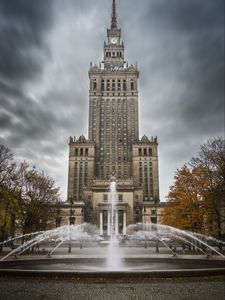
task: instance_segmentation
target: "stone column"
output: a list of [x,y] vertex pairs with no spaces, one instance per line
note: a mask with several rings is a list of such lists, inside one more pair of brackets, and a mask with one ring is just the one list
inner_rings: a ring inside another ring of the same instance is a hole
[[126,211],[124,211],[123,214],[123,235],[126,235]]
[[115,234],[118,235],[119,233],[119,229],[118,226],[119,228],[118,219],[118,210],[116,210],[115,213]]
[[103,235],[103,213],[104,212],[100,211],[100,235]]
[[111,217],[111,214],[109,210],[108,213],[108,217],[107,222],[108,220],[107,224],[108,222],[107,227],[107,235],[110,236],[111,234],[111,219],[110,221]]

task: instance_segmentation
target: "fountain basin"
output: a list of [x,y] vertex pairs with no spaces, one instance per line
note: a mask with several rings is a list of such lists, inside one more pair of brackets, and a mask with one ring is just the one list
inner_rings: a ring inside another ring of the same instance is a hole
[[154,257],[127,257],[123,258],[123,266],[120,268],[111,270],[106,268],[105,265],[106,261],[104,257],[73,257],[69,256],[60,256],[52,258],[44,258],[20,259],[4,261],[0,262],[0,275],[40,276],[43,275],[49,277],[55,276],[60,277],[77,277],[82,278],[89,277],[110,278],[145,277],[151,278],[158,277],[175,277],[198,276],[225,275],[225,261],[217,257],[210,258],[200,257],[173,257],[158,255]]
[[[0,275],[41,276],[49,276],[62,277],[66,276],[78,278],[119,278],[179,277],[194,276],[225,275],[225,257],[222,252],[218,251],[218,247],[222,248],[225,243],[212,238],[166,226],[157,224],[153,225],[139,224],[130,225],[127,229],[127,235],[118,237],[114,234],[112,234],[110,239],[104,240],[104,237],[98,234],[98,229],[90,224],[85,223],[80,225],[73,226],[65,226],[44,232],[33,233],[28,235],[29,240],[19,246],[11,251],[9,250],[0,260]],[[13,241],[19,241],[20,237],[16,237]],[[111,232],[113,233],[114,223],[111,226]],[[213,242],[216,245],[209,245]],[[1,244],[7,243],[7,240]]]

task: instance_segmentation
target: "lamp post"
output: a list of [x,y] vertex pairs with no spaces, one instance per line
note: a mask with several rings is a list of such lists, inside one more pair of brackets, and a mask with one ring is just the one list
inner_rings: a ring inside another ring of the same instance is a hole
[[[13,238],[14,238],[15,232],[15,215],[12,207],[9,208],[10,218],[10,237]],[[13,250],[14,244],[13,246],[13,241],[11,241],[10,245]]]
[[71,195],[70,198],[70,212],[69,221],[70,225],[69,230],[70,230],[69,235],[69,244],[68,253],[71,253],[72,249],[71,236],[71,225],[74,225],[75,221],[74,213],[73,208],[73,199]]
[[[156,206],[154,210],[155,214],[155,217],[154,222],[156,225],[155,224],[156,235],[158,235],[157,228],[157,220],[158,222],[157,218],[158,220],[157,215],[157,208]],[[159,253],[159,245],[158,240],[157,238],[156,245],[155,253]]]

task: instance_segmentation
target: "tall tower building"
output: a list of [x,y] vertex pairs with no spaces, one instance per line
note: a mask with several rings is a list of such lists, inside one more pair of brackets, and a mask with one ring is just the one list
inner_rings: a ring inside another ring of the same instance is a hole
[[117,175],[117,179],[124,179],[131,178],[132,174],[132,144],[138,140],[139,133],[138,130],[138,79],[139,73],[136,67],[130,66],[124,61],[124,47],[121,36],[121,29],[117,29],[116,5],[114,0],[113,3],[111,26],[107,31],[107,38],[104,44],[104,57],[103,61],[99,67],[93,66],[89,72],[90,81],[89,102],[89,139],[94,142],[96,146],[95,150],[96,166],[96,176],[100,179],[108,179],[113,175]]
[[89,92],[89,126],[87,139],[82,135],[78,139],[70,137],[69,149],[68,201],[73,204],[75,223],[80,223],[84,221],[91,222],[99,226],[101,234],[110,234],[110,206],[109,183],[112,177],[117,180],[118,201],[116,208],[117,232],[125,234],[127,225],[139,222],[149,223],[157,221],[156,216],[159,199],[158,158],[158,147],[157,138],[144,136],[139,140],[138,99],[138,84],[139,72],[137,67],[125,61],[125,48],[122,40],[121,31],[117,24],[116,0],[112,1],[111,27],[107,30],[107,35],[104,45],[104,54],[103,61],[96,65],[91,64],[89,72],[90,83]]

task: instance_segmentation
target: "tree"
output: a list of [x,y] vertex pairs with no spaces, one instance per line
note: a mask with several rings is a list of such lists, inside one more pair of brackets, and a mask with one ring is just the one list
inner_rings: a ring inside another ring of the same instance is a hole
[[14,220],[14,216],[13,212],[15,208],[14,196],[13,189],[14,184],[13,183],[15,172],[16,165],[13,161],[13,155],[10,150],[3,145],[0,145],[0,241],[4,240],[13,230]]
[[14,235],[14,230],[15,226],[19,231],[26,233],[35,231],[44,230],[54,225],[57,211],[57,205],[60,199],[59,192],[59,188],[55,186],[54,180],[43,173],[38,172],[35,168],[30,168],[28,163],[25,161],[18,165],[13,161],[13,155],[9,149],[2,145],[0,145],[0,241],[7,239],[7,237]]
[[59,192],[59,188],[55,186],[54,180],[50,177],[38,172],[35,168],[30,169],[28,164],[24,161],[20,166],[18,170],[17,176],[18,180],[17,191],[18,206],[19,216],[19,222],[22,229],[23,233],[27,233],[35,231],[44,230],[52,225],[56,218],[56,206],[60,199]]
[[201,170],[197,169],[198,168],[192,170],[185,165],[181,169],[177,171],[175,178],[175,183],[170,189],[168,196],[168,204],[164,211],[163,218],[163,222],[168,225],[176,227],[181,229],[195,231],[195,232],[204,233],[205,211],[205,207],[204,200],[202,194],[206,187],[207,183],[205,179],[201,177]]
[[193,167],[200,167],[204,169],[204,177],[207,178],[208,183],[207,192],[207,208],[214,217],[214,234],[219,237],[223,234],[225,234],[225,171],[225,140],[221,138],[212,139],[203,145],[201,147],[197,157],[192,158],[190,165]]
[[176,172],[174,184],[170,188],[167,198],[169,199],[163,215],[163,222],[168,225],[174,226],[182,229],[186,229],[205,234],[209,234],[220,237],[225,229],[223,224],[225,215],[225,149],[224,140],[220,138],[207,141],[201,148],[197,157],[192,158],[189,167],[186,165]]

